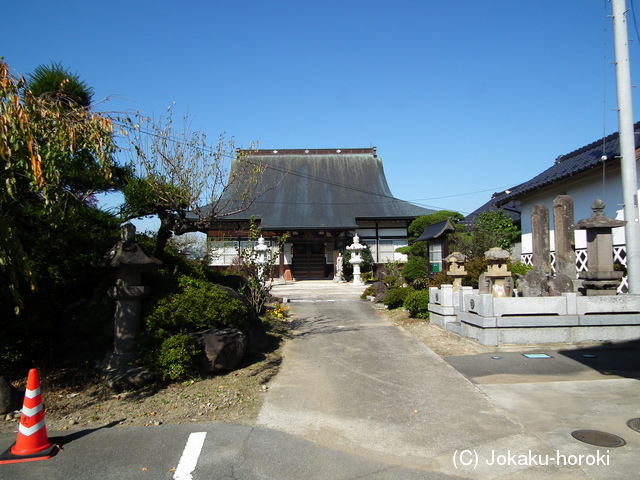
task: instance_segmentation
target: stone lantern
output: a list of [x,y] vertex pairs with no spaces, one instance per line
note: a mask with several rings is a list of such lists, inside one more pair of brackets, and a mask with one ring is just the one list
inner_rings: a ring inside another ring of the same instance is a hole
[[626,226],[627,221],[612,219],[604,216],[604,203],[597,198],[592,205],[592,214],[590,218],[581,220],[575,225],[576,229],[586,230],[587,238],[587,271],[579,273],[579,278],[583,280],[583,284],[587,296],[608,295],[615,295],[622,279],[623,272],[614,270],[613,257],[613,251],[612,228]]
[[465,269],[466,256],[459,252],[453,252],[444,259],[449,266],[448,270],[446,271],[446,275],[453,278],[453,291],[455,292],[459,291],[459,290],[462,285],[462,279],[467,273]]
[[513,282],[511,273],[507,267],[507,262],[510,258],[509,251],[495,247],[484,253],[487,261],[487,272],[483,274],[489,291],[485,293],[490,293],[495,297],[510,297],[513,289]]
[[98,266],[116,268],[116,286],[108,289],[107,294],[115,300],[116,306],[114,317],[114,348],[113,353],[107,355],[104,366],[106,370],[123,368],[134,360],[136,339],[140,329],[140,323],[141,299],[149,293],[149,287],[140,285],[141,281],[141,272],[145,269],[158,267],[163,263],[159,260],[146,254],[135,240],[136,227],[129,222],[122,226],[121,238],[104,257],[94,264]]
[[265,244],[264,237],[260,236],[254,249],[256,253],[256,262],[259,266],[258,267],[258,274],[261,282],[263,282],[264,265],[267,263],[267,251],[269,250],[269,246]]
[[359,237],[356,233],[353,238],[353,244],[346,247],[352,253],[351,257],[349,261],[353,266],[353,286],[365,285],[364,284],[361,279],[361,275],[360,266],[363,262],[361,255],[362,251],[368,247],[359,242]]

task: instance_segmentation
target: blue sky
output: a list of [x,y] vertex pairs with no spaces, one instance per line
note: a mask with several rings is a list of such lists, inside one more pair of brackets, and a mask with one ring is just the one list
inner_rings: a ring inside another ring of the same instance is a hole
[[[246,147],[253,141],[264,149],[378,147],[393,195],[431,208],[456,210],[466,214],[486,202],[492,194],[527,180],[549,167],[556,158],[617,130],[612,21],[607,0],[504,0],[414,1],[252,0],[168,1],[52,2],[23,0],[3,3],[3,40],[0,53],[14,70],[25,75],[42,63],[60,62],[95,88],[94,100],[111,99],[97,108],[111,111],[138,110],[147,115],[161,116],[173,101],[177,112],[189,114],[194,124],[214,141],[222,131],[235,138],[237,146]],[[629,17],[632,81],[640,82],[640,53],[633,18]],[[633,119],[640,120],[637,107]]]

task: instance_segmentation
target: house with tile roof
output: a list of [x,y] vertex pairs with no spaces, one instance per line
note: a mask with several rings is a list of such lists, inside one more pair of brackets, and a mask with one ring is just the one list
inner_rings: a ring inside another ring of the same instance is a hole
[[[286,279],[333,278],[335,264],[339,251],[351,243],[352,236],[357,233],[361,242],[367,245],[376,264],[383,264],[389,261],[406,261],[406,257],[394,250],[408,244],[407,226],[418,216],[432,214],[433,210],[420,207],[394,197],[390,190],[385,176],[382,159],[377,155],[376,148],[251,150],[241,152],[246,159],[265,169],[256,190],[262,192],[248,208],[241,212],[221,218],[208,232],[211,267],[224,268],[232,264],[237,254],[237,248],[245,245],[248,240],[249,220],[254,218],[267,242],[273,245],[276,237],[286,233],[290,235],[279,260],[280,274]],[[233,192],[225,192],[232,197]]]
[[[522,259],[526,262],[530,260],[532,249],[531,222],[531,211],[534,204],[542,204],[548,206],[549,212],[553,212],[553,201],[559,195],[570,195],[574,200],[574,222],[590,217],[592,212],[591,207],[595,199],[601,199],[605,204],[605,215],[612,218],[624,220],[619,137],[617,132],[567,154],[559,156],[549,168],[528,181],[496,195],[482,208],[503,208],[508,211],[519,206],[521,220],[522,240],[521,245]],[[575,245],[578,261],[578,270],[586,268],[586,234],[584,230],[575,230]],[[625,258],[625,240],[623,228],[615,228],[614,233],[614,255],[616,262],[624,264]],[[636,160],[638,156],[640,122],[635,124]],[[550,246],[554,246],[552,230]],[[553,218],[549,223],[553,227]]]

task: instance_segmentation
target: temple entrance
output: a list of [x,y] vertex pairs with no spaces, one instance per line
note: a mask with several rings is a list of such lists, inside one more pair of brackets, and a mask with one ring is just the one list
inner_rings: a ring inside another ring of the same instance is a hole
[[296,280],[303,279],[322,279],[326,278],[326,262],[323,243],[297,243],[293,245],[292,266],[292,271],[293,275]]

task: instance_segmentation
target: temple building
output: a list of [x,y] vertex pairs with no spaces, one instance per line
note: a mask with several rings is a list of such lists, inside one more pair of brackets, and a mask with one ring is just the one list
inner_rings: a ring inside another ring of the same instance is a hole
[[262,194],[242,212],[220,218],[208,233],[210,265],[215,268],[225,268],[233,264],[237,254],[237,248],[246,245],[250,218],[254,219],[267,243],[274,246],[276,237],[288,232],[289,238],[278,261],[278,275],[287,280],[333,278],[335,262],[339,252],[349,245],[355,233],[368,247],[376,264],[382,264],[392,261],[406,262],[406,256],[395,252],[397,248],[408,244],[407,226],[417,217],[435,212],[393,197],[386,180],[382,159],[376,154],[376,148],[253,150],[240,152],[244,158],[266,169],[255,189]]

